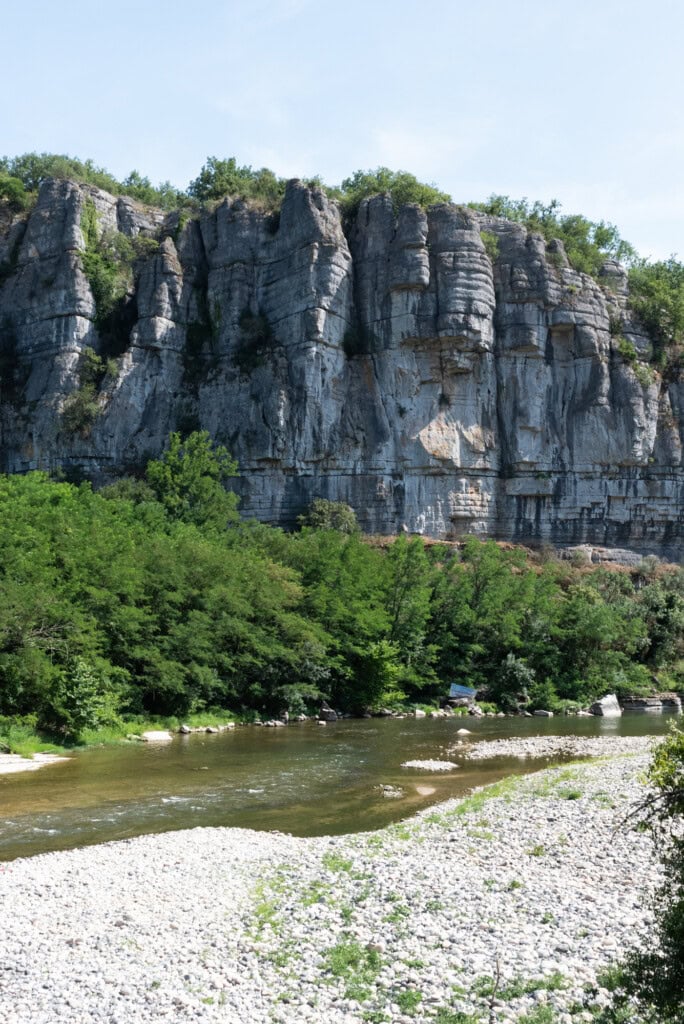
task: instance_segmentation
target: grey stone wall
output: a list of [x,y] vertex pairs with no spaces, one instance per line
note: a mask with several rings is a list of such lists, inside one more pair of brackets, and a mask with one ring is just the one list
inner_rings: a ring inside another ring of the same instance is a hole
[[[336,203],[296,181],[289,184],[279,220],[241,201],[228,201],[189,223],[81,184],[47,181],[28,220],[0,226],[0,469],[11,472],[61,468],[102,482],[142,465],[160,452],[171,429],[206,428],[238,458],[243,512],[267,521],[289,525],[315,495],[350,503],[368,531],[390,534],[403,530],[447,537],[471,533],[513,540],[618,545],[680,558],[684,528],[684,383],[648,370],[649,342],[629,316],[624,273],[608,262],[600,284],[570,268],[560,243],[549,246],[519,225],[454,206],[394,209],[386,196],[365,201],[345,235]],[[95,304],[80,261],[84,245],[81,222],[86,201],[95,203],[100,230],[163,237],[158,253],[138,261],[117,351],[117,369],[103,380],[98,396],[99,414],[86,437],[66,431],[62,418],[64,403],[78,386],[78,362],[85,345],[105,354],[112,341],[99,335],[95,322]],[[618,332],[629,340],[644,362],[632,367],[617,350]],[[499,253],[492,263],[480,232],[496,235]]]

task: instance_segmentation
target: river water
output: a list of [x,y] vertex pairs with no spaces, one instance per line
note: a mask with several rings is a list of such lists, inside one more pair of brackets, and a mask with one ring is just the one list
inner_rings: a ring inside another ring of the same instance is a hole
[[[512,774],[539,769],[547,762],[506,758],[470,762],[446,751],[454,745],[458,728],[466,726],[477,740],[544,735],[658,735],[666,731],[672,716],[634,713],[618,719],[585,718],[383,719],[345,720],[322,727],[311,721],[276,729],[245,727],[215,735],[191,735],[163,745],[133,744],[92,749],[76,753],[70,760],[32,772],[0,776],[0,860],[159,832],[202,826],[234,826],[286,832],[301,836],[372,830],[413,814],[417,810]],[[445,774],[400,768],[403,761],[420,759],[454,760],[460,767]],[[381,785],[401,786],[405,795],[400,799],[384,798]]]

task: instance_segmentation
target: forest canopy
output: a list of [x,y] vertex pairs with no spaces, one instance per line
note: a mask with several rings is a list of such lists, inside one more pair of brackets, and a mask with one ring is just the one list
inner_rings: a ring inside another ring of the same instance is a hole
[[0,479],[0,717],[30,720],[42,729],[68,737],[133,716],[183,716],[212,708],[247,715],[311,711],[323,698],[344,711],[439,702],[453,681],[467,685],[503,710],[574,707],[612,690],[624,694],[681,686],[684,679],[684,570],[657,571],[648,563],[631,573],[584,567],[469,538],[460,545],[427,544],[420,538],[401,537],[382,545],[360,534],[348,511],[317,504],[295,534],[238,519],[235,496],[224,488],[236,468],[228,453],[202,432],[183,439],[173,434],[163,457],[150,463],[144,480],[124,480],[96,493],[89,484],[58,483],[40,472]]

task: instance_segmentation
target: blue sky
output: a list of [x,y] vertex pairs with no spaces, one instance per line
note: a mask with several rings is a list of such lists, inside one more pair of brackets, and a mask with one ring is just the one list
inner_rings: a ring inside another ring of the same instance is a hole
[[679,0],[576,0],[568,5],[546,0],[391,0],[331,2],[326,0],[122,1],[105,7],[83,0],[23,0],[2,10],[4,94],[0,100],[1,152],[10,155],[32,150],[62,152],[94,160],[122,178],[134,167],[156,182],[165,179],[185,188],[209,155],[236,156],[240,163],[270,167],[283,176],[320,176],[334,184],[356,169],[383,165],[411,171],[463,201],[486,198],[492,192],[563,202],[563,211],[611,221],[642,254],[661,259],[674,252],[684,258],[684,4]]

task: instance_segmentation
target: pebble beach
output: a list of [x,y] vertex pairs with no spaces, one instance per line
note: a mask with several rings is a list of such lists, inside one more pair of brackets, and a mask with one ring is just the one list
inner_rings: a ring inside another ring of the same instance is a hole
[[[649,742],[603,745],[601,761],[566,765],[505,781],[462,800],[441,804],[380,832],[305,839],[274,833],[205,828],[156,835],[0,864],[0,898],[4,925],[0,938],[0,1019],[17,1024],[141,1024],[160,1021],[220,1021],[226,1024],[379,1022],[451,1024],[460,1013],[508,1024],[548,1006],[558,1024],[591,1021],[591,1008],[608,999],[600,973],[635,943],[647,922],[649,895],[658,882],[658,865],[649,836],[625,825],[624,818],[642,795]],[[490,979],[499,976],[495,996]]]

